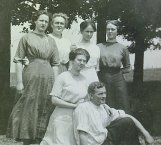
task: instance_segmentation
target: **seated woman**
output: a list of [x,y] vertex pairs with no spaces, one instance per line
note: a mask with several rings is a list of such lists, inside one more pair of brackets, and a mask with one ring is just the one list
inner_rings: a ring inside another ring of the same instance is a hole
[[78,49],[71,51],[69,55],[69,59],[71,63],[72,68],[68,71],[61,73],[56,80],[53,87],[52,92],[49,94],[52,95],[52,101],[55,106],[56,104],[56,107],[50,118],[46,133],[40,145],[76,145],[73,128],[73,111],[80,102],[84,102],[87,96],[87,83],[85,78],[80,72],[85,66],[85,65],[88,61],[90,57],[88,52],[85,49],[79,48]]

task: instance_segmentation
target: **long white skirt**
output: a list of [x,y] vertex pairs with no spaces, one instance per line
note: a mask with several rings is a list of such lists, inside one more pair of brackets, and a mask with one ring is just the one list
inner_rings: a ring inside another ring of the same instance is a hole
[[76,145],[76,142],[74,137],[73,120],[73,109],[64,108],[56,107],[50,118],[46,133],[40,145]]

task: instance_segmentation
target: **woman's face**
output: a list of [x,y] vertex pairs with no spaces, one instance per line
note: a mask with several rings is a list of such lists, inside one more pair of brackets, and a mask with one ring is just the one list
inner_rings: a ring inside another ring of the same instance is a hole
[[47,29],[49,22],[49,17],[47,15],[43,14],[42,15],[41,14],[35,22],[36,26],[36,29],[40,32],[45,32],[46,28]]
[[116,39],[117,33],[117,26],[114,25],[110,23],[108,25],[107,23],[106,30],[106,34],[109,40]]
[[89,41],[92,37],[94,33],[94,30],[92,26],[90,25],[88,25],[81,33],[83,38],[85,41]]
[[51,26],[53,30],[54,33],[58,34],[62,34],[62,33],[65,28],[65,19],[62,17],[59,16],[54,18],[52,23]]
[[72,62],[72,68],[78,71],[82,70],[85,66],[87,59],[86,61],[86,56],[84,55],[77,55],[76,57]]

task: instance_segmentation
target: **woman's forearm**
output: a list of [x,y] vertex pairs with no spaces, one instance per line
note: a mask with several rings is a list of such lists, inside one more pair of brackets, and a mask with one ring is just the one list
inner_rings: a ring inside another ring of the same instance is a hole
[[22,77],[23,66],[22,63],[18,62],[17,64],[16,62],[16,72],[17,84],[22,83],[23,82]]
[[137,119],[130,115],[127,115],[126,113],[126,117],[128,117],[132,119],[135,125],[144,136],[146,140],[146,141],[151,142],[153,142],[153,139],[149,133]]
[[122,68],[121,70],[123,74],[128,73],[132,70],[129,68]]
[[147,133],[147,131],[138,120],[133,117],[133,116],[125,114],[127,115],[125,116],[131,118],[136,126],[140,131],[140,132],[144,134],[145,133]]
[[54,75],[54,79],[55,77],[56,79],[59,74],[59,68],[60,67],[56,66],[51,67],[53,68]]
[[52,103],[57,106],[61,107],[70,108],[76,108],[77,105],[72,103],[67,102],[59,98],[53,96],[52,99]]

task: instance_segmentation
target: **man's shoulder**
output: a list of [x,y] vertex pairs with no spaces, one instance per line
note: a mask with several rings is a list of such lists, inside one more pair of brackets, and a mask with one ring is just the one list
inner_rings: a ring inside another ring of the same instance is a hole
[[81,110],[79,111],[87,110],[90,106],[90,102],[88,101],[86,102],[80,103],[75,110]]
[[77,106],[80,107],[86,107],[90,106],[90,102],[88,101],[81,103]]

